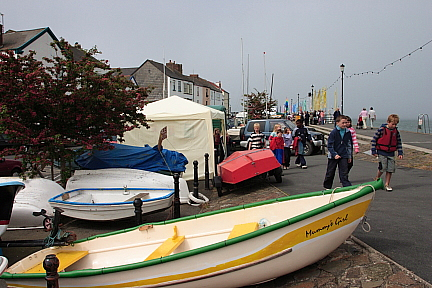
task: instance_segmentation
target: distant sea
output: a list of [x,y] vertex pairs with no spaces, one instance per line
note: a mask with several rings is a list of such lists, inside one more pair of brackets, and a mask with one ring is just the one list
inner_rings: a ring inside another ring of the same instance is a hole
[[[430,133],[429,128],[432,129],[431,124],[432,126],[432,118],[428,125],[428,123],[423,123],[422,129],[417,130],[418,126],[418,120],[416,119],[401,119],[398,125],[397,126],[399,130],[404,131],[416,132],[420,132],[424,133],[426,130],[426,133]],[[386,119],[377,119],[375,123],[374,124],[375,127],[379,127],[382,124],[386,123]],[[369,122],[368,120],[368,124],[369,126]]]

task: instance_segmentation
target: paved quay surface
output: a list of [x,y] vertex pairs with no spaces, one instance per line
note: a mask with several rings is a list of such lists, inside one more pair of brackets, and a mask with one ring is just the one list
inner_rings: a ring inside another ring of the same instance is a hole
[[[368,234],[359,227],[354,233],[355,237],[347,239],[339,248],[320,261],[300,270],[262,284],[249,286],[257,288],[302,287],[432,287],[432,263],[432,249],[430,240],[432,213],[430,209],[432,202],[429,189],[431,182],[432,171],[399,167],[392,180],[393,192],[378,191],[368,213],[368,222],[371,226],[371,230]],[[200,191],[211,200],[201,207],[182,205],[181,216],[185,216],[289,195],[321,190],[327,162],[325,155],[314,155],[306,157],[308,169],[300,169],[292,165],[290,170],[284,170],[283,183],[275,183],[273,178],[266,182],[253,179],[234,190],[225,192],[222,197],[218,197],[215,190],[204,190],[204,185],[200,182]],[[120,221],[104,223],[76,220],[65,217],[63,229],[75,231],[79,238],[135,226],[133,221]],[[353,169],[350,174],[350,180],[355,184],[371,181],[376,172],[377,163],[355,159]],[[8,231],[2,236],[3,240],[12,239],[43,239],[47,234],[42,231]],[[12,263],[31,253],[34,248],[3,248],[4,253]],[[160,221],[170,218],[170,210],[146,217],[145,222]],[[340,186],[336,178],[333,187]],[[370,131],[370,138],[374,132]],[[0,287],[5,287],[3,282]],[[360,129],[359,134],[363,134]]]

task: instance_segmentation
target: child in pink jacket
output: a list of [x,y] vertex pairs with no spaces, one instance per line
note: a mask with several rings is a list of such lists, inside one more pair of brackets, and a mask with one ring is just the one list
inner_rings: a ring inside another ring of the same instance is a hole
[[[353,145],[354,151],[355,154],[359,153],[359,145],[356,136],[356,132],[354,128],[352,126],[352,121],[350,117],[348,115],[347,118],[347,122],[348,120],[347,128],[351,133]],[[353,158],[349,164],[348,162],[348,174],[349,172],[353,166]]]

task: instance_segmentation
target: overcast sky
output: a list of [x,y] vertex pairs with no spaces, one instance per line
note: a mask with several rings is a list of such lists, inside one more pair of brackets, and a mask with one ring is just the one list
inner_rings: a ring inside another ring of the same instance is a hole
[[[345,64],[344,97],[344,113],[356,118],[362,107],[374,106],[379,118],[386,118],[389,113],[397,113],[403,118],[416,119],[421,112],[432,116],[432,43],[391,65],[377,75],[385,66],[405,56],[432,40],[432,1],[424,0],[298,1],[225,1],[174,1],[67,0],[58,1],[50,0],[1,0],[0,12],[4,14],[5,30],[26,30],[45,27],[49,27],[58,38],[64,38],[71,43],[79,42],[86,49],[96,46],[104,53],[98,58],[109,60],[112,67],[138,67],[148,58],[160,62],[172,60],[182,64],[184,75],[195,73],[210,81],[222,81],[222,87],[230,93],[233,111],[241,110],[242,80],[242,62],[244,69],[245,93],[248,70],[249,91],[270,89],[272,74],[274,75],[273,96],[282,105],[288,99],[305,98],[313,85],[317,89],[328,87],[328,109],[334,108],[334,92],[337,91],[339,108],[341,97],[340,64]],[[368,71],[376,72],[362,75],[355,75]]]

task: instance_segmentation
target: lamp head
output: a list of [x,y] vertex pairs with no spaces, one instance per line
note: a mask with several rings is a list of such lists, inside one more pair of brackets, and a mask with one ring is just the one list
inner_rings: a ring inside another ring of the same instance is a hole
[[341,64],[340,67],[341,72],[344,72],[345,65],[343,64]]

